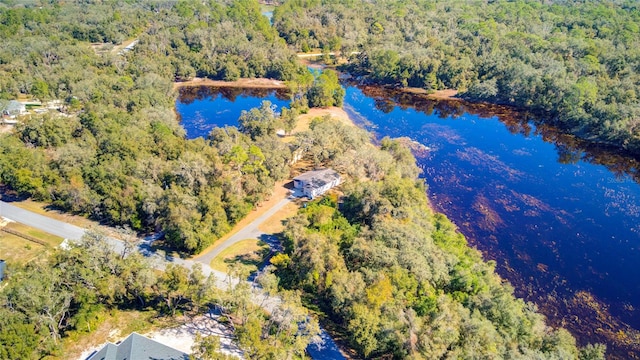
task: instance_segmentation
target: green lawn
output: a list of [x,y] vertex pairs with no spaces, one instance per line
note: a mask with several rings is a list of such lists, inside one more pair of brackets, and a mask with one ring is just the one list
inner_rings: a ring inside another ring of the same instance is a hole
[[268,244],[255,239],[246,239],[235,244],[226,249],[213,259],[210,265],[213,269],[224,272],[226,273],[231,266],[238,266],[242,274],[246,274],[247,276],[257,270],[260,264],[264,262],[265,258],[269,255],[270,251]]
[[28,262],[50,249],[57,246],[64,240],[61,238],[16,222],[7,224],[6,228],[11,229],[20,233],[31,236],[46,243],[47,247],[15,235],[0,230],[0,258],[4,259],[9,265],[14,264],[23,264]]

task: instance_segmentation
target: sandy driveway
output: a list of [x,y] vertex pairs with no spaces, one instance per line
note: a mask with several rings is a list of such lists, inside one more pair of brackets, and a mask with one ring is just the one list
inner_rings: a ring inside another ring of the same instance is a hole
[[0,125],[0,134],[5,133],[7,133],[11,131],[14,127],[13,125]]
[[[219,337],[221,345],[220,352],[229,355],[244,359],[242,350],[233,342],[233,332],[224,325],[217,321],[214,316],[202,315],[194,318],[188,319],[187,323],[181,326],[172,328],[168,328],[141,334],[158,342],[189,354],[191,354],[197,332],[205,336],[213,335]],[[76,359],[84,360],[95,351],[99,350],[107,344],[106,342],[98,346],[86,350]],[[124,340],[130,334],[125,334],[118,341]]]
[[243,352],[233,341],[233,332],[224,325],[218,322],[213,316],[204,315],[194,318],[185,324],[179,327],[159,330],[145,335],[150,338],[161,343],[187,353],[191,353],[191,348],[194,343],[195,337],[198,332],[204,336],[214,335],[220,338],[221,345],[220,352],[228,355],[232,355],[239,358],[243,358]]

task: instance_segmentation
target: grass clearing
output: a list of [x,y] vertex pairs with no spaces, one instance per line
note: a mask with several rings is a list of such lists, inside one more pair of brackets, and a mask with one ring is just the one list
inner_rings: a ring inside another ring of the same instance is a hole
[[50,247],[56,247],[65,239],[48,233],[17,222],[13,222],[8,224],[4,227],[18,232],[35,238],[46,243]]
[[13,265],[24,264],[46,252],[47,248],[41,245],[32,242],[12,234],[0,231],[0,258],[4,259],[10,267]]
[[282,232],[285,227],[283,221],[295,215],[298,211],[299,205],[294,202],[285,205],[285,206],[257,227],[259,230],[267,234],[277,234]]
[[295,134],[309,130],[311,121],[316,118],[321,118],[325,116],[330,116],[331,118],[349,126],[355,126],[346,111],[338,107],[328,107],[324,108],[311,108],[307,113],[299,115],[295,128],[290,133],[290,134],[282,139],[283,142],[288,143],[295,141]]
[[0,231],[0,258],[6,260],[9,265],[16,264],[24,264],[45,253],[50,249],[59,245],[64,240],[61,238],[19,223],[12,222],[6,225],[5,228],[18,232],[18,233],[33,237],[45,243],[45,246],[26,239],[17,235],[8,233],[4,231]]
[[21,102],[29,101],[34,100],[33,97],[33,96],[26,94],[19,93],[16,99],[17,100]]
[[303,114],[298,117],[298,121],[295,128],[292,130],[292,134],[305,131],[309,129],[309,126],[312,120],[316,118],[322,118],[326,116],[330,116],[331,118],[349,126],[355,126],[346,111],[341,108],[335,107],[328,107],[324,108],[314,108],[310,109],[306,114]]
[[270,252],[269,245],[256,239],[245,239],[229,247],[223,251],[215,258],[211,261],[210,266],[214,269],[226,273],[232,265],[238,266],[242,273],[250,274],[258,270],[259,265],[262,264]]

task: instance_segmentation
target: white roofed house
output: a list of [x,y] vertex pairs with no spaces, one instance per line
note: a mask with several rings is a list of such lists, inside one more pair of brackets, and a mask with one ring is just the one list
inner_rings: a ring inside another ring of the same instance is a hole
[[294,188],[302,191],[302,194],[310,199],[323,194],[328,190],[340,184],[341,178],[337,172],[331,169],[324,169],[320,170],[315,170],[304,173],[294,178]]
[[22,115],[26,113],[26,106],[22,103],[18,101],[14,100],[10,100],[12,101],[7,102],[5,106],[1,106],[3,104],[0,104],[0,109],[2,110],[2,115],[4,115],[8,116],[12,118],[18,115]]

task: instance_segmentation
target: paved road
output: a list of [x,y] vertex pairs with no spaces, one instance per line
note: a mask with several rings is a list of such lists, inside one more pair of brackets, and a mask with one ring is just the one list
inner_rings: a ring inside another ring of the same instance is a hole
[[79,227],[66,223],[22,209],[0,200],[0,215],[7,218],[44,231],[50,234],[65,238],[72,240],[79,240],[84,234],[85,230]]
[[[0,200],[0,216],[32,227],[69,240],[80,240],[87,230],[64,222],[49,218],[15,206]],[[170,263],[185,266],[189,269],[197,263],[192,260],[177,258],[153,251],[151,247],[151,240],[142,240],[139,246],[139,251],[144,255],[150,258],[155,267],[162,270]],[[321,328],[321,337],[324,343],[318,344],[309,344],[307,350],[312,359],[322,360],[327,359],[344,359],[337,346],[333,340],[325,330]],[[252,301],[271,313],[281,302],[279,298],[267,295],[254,283],[249,283],[254,290]],[[210,260],[201,267],[204,274],[215,276],[217,288],[225,289],[244,280],[232,278],[226,274],[215,270],[209,267]],[[258,231],[257,226],[288,203],[289,199],[284,199],[249,225],[250,229],[255,223],[255,231]],[[116,252],[124,249],[123,243],[117,239],[110,237],[105,238]]]
[[[238,231],[227,239],[206,253],[200,255],[194,259],[194,260],[207,265],[219,254],[228,247],[240,241],[248,239],[253,239],[268,240],[269,236],[258,229],[259,225],[272,216],[286,205],[291,202],[291,198],[285,198],[273,206],[263,214],[257,218],[252,222]],[[269,242],[269,245],[277,251],[282,249],[277,248],[277,242]]]

